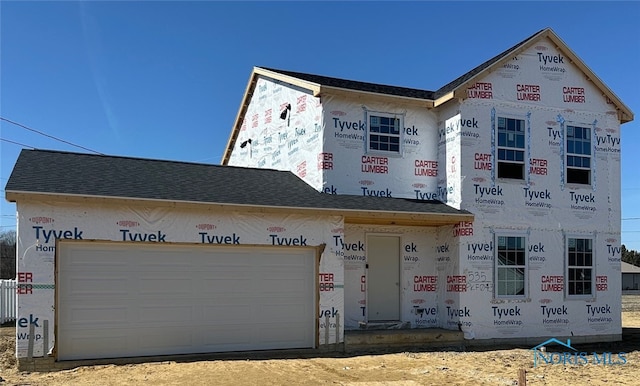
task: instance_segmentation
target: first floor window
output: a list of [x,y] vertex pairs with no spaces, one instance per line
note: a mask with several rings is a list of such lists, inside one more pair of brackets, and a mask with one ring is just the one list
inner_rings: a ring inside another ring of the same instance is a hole
[[402,117],[390,114],[374,113],[368,113],[368,120],[367,145],[367,152],[377,152],[401,154],[401,135],[403,127]]
[[497,236],[496,276],[496,281],[495,285],[496,291],[496,297],[524,297],[526,294],[526,246],[525,237],[515,236]]
[[498,141],[498,145],[497,149],[498,155],[498,178],[518,179],[523,180],[525,177],[525,124],[524,120],[511,118],[498,117],[497,133]]
[[591,295],[593,284],[593,247],[592,239],[586,238],[568,238],[567,247],[567,257],[568,261],[567,268],[567,277],[568,295]]

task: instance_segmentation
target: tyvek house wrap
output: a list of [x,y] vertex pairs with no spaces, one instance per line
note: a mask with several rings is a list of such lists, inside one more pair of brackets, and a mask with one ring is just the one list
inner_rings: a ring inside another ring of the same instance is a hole
[[[405,328],[435,328],[458,329],[459,321],[455,304],[459,304],[459,299],[446,291],[460,278],[457,260],[453,258],[458,252],[456,229],[452,226],[445,226],[434,228],[382,226],[346,225],[345,240],[353,245],[366,244],[368,234],[383,235],[399,235],[401,241],[400,266],[400,320]],[[367,278],[366,259],[358,253],[349,253],[345,252],[345,329],[359,329],[361,324],[369,322],[369,314],[367,308]]]
[[[369,95],[351,99],[344,96],[325,95],[315,103],[315,115],[298,114],[300,125],[320,131],[321,142],[309,144],[310,160],[316,160],[312,186],[328,193],[400,197],[424,200],[439,199],[456,208],[470,210],[475,216],[474,223],[421,231],[428,241],[419,241],[426,250],[414,256],[424,260],[409,269],[409,260],[402,260],[404,276],[432,276],[433,267],[426,263],[435,261],[438,280],[435,300],[426,296],[423,301],[438,303],[438,326],[464,329],[468,338],[579,335],[618,335],[621,331],[619,310],[620,212],[620,128],[615,107],[551,41],[543,40],[470,86],[463,101],[455,100],[431,110],[400,98],[395,102]],[[509,299],[494,295],[496,246],[504,235],[527,237],[526,296]],[[523,120],[525,131],[524,179],[520,180],[497,178],[497,127],[501,118]],[[567,294],[566,246],[571,238],[594,239],[593,297],[572,297]],[[375,154],[366,150],[366,117],[368,113],[390,114],[403,119],[401,155]],[[566,173],[566,136],[570,126],[586,127],[591,134],[590,184],[568,184]],[[348,328],[354,328],[365,317],[366,297],[361,283],[367,254],[345,253],[345,297]],[[304,181],[310,181],[309,169],[301,167],[303,160],[282,158],[274,148],[259,165],[231,155],[236,164],[269,167],[269,159],[280,160],[277,167],[295,172],[305,171]],[[366,228],[346,224],[345,243],[364,242],[366,231],[396,232],[409,242],[412,238],[408,229]],[[421,301],[405,285],[401,294],[402,317],[417,327],[418,323],[408,311],[415,306],[406,299]],[[253,118],[268,113],[256,105],[254,94],[245,122],[260,127],[261,123]],[[309,95],[292,87],[288,99]]]
[[[273,245],[285,239],[298,239],[308,246],[333,243],[336,236],[342,238],[343,230],[341,218],[324,216],[305,217],[297,215],[227,214],[206,210],[177,210],[162,208],[123,206],[92,206],[64,203],[38,203],[18,202],[18,270],[26,279],[22,284],[30,290],[18,295],[17,357],[27,357],[29,326],[34,326],[34,357],[43,356],[43,321],[48,320],[49,328],[47,347],[51,349],[55,344],[54,325],[54,274],[55,238],[74,238],[86,240],[143,241],[190,243],[230,243],[250,245]],[[321,257],[319,271],[322,289],[320,293],[320,344],[324,344],[326,315],[330,315],[329,342],[336,342],[335,314],[343,315],[343,262],[327,248]],[[339,332],[338,342],[343,340],[342,328]]]
[[[437,117],[434,112],[423,107],[380,101],[373,98],[365,100],[350,100],[344,97],[328,96],[322,99],[324,123],[324,136],[323,151],[324,157],[332,160],[331,166],[324,169],[324,190],[334,194],[347,194],[367,196],[400,197],[427,200],[437,199],[442,192],[438,192],[438,180],[441,175],[442,166],[438,160],[438,144],[434,139],[437,135]],[[403,127],[399,137],[403,150],[401,154],[378,153],[366,151],[366,140],[367,114],[374,115],[379,114],[399,118]]]
[[[466,286],[460,288],[458,307],[467,337],[484,338],[547,336],[613,335],[621,334],[620,304],[620,127],[614,108],[593,84],[549,42],[541,42],[467,89],[468,97],[449,118],[444,117],[448,143],[453,143],[461,149],[461,208],[475,213],[473,231],[461,238],[459,259],[461,272],[466,278]],[[527,241],[526,296],[511,299],[494,296],[495,253],[502,236],[525,236]],[[512,118],[524,121],[526,142],[524,153],[525,175],[521,182],[497,177],[497,125],[500,118]],[[594,242],[593,291],[591,296],[568,296],[566,245],[574,238],[592,238]],[[568,184],[566,173],[567,159],[566,136],[570,126],[586,127],[591,134],[590,162],[591,184]]]
[[239,135],[228,163],[230,165],[287,170],[291,171],[310,185],[319,190],[322,185],[323,158],[321,154],[322,134],[322,122],[320,98],[314,97],[309,93],[292,85],[284,85],[260,76],[242,122]]

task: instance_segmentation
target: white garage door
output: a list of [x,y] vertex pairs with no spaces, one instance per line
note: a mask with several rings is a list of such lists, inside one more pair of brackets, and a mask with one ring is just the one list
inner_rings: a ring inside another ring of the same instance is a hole
[[295,248],[90,242],[60,242],[58,247],[56,304],[57,310],[56,344],[58,360],[107,358],[194,353],[314,347],[316,334],[315,250],[308,248]]

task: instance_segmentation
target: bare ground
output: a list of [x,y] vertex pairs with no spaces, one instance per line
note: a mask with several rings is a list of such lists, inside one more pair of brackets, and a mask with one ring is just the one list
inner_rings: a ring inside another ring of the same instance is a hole
[[541,365],[534,367],[532,352],[525,348],[469,351],[449,350],[342,356],[287,359],[214,360],[148,363],[123,365],[84,366],[73,369],[47,373],[17,371],[15,357],[15,327],[0,327],[0,385],[129,385],[133,384],[170,385],[374,385],[414,386],[420,385],[517,385],[518,369],[526,369],[527,385],[640,385],[640,296],[623,296],[623,342],[576,347],[581,351],[612,352],[626,352],[627,363],[623,365]]

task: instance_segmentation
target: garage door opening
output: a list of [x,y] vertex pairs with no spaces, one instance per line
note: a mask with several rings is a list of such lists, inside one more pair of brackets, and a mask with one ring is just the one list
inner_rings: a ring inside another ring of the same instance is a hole
[[70,360],[126,357],[315,347],[317,334],[317,300],[316,291],[317,261],[315,248],[256,246],[213,246],[209,245],[133,243],[60,240],[57,247],[56,266],[56,360]]

